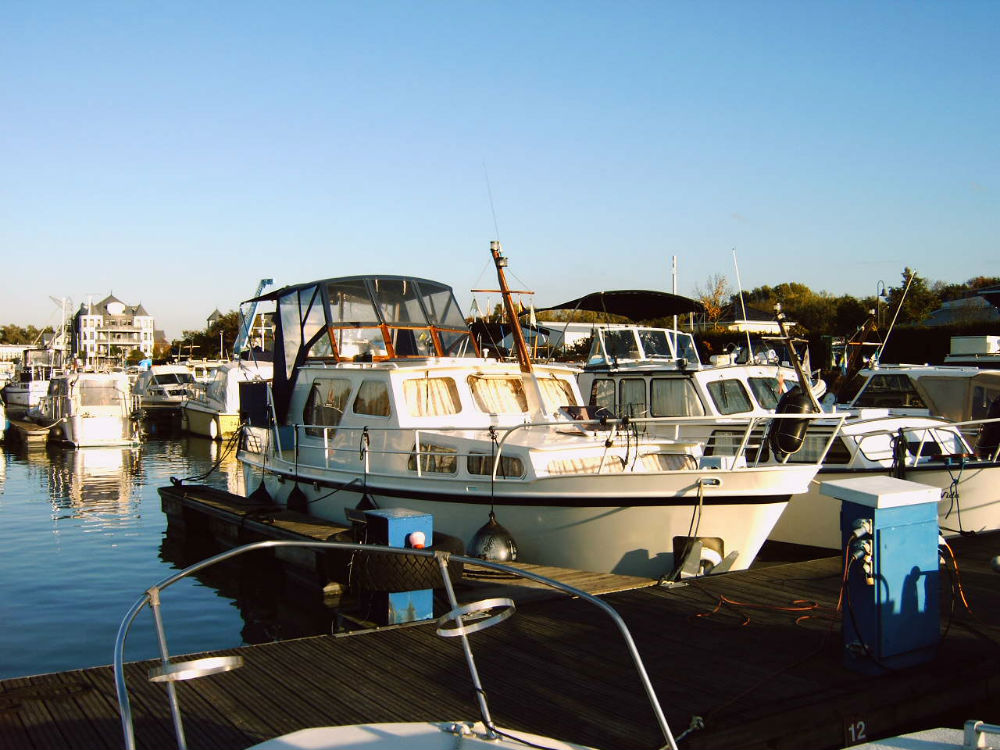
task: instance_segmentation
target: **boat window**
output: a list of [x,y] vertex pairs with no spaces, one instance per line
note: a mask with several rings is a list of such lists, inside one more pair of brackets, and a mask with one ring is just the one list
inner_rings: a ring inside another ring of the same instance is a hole
[[324,427],[337,426],[341,420],[351,388],[351,382],[347,379],[318,379],[313,383],[303,411],[303,419],[306,425],[311,425],[305,429],[307,434],[322,437],[324,433]]
[[616,409],[615,388],[615,382],[611,379],[595,379],[592,384],[590,399],[590,405],[604,408],[613,413]]
[[547,466],[547,472],[551,475],[584,474],[595,474],[624,473],[624,462],[620,456],[592,456],[574,458],[558,459],[549,462]]
[[359,324],[371,326],[377,326],[380,322],[374,308],[367,288],[364,279],[344,279],[327,284],[327,290],[331,325],[336,326],[346,324]]
[[388,387],[384,381],[366,380],[361,383],[354,404],[353,409],[355,413],[386,417],[390,416],[390,407]]
[[564,406],[577,406],[578,404],[571,384],[566,381],[556,377],[549,378],[539,378],[540,389],[547,405],[555,411]]
[[370,361],[375,357],[386,357],[387,353],[381,328],[348,328],[346,329],[336,329],[333,333],[339,355],[342,360]]
[[527,412],[527,402],[522,381],[519,377],[502,377],[478,375],[469,375],[468,380],[476,405],[480,411],[490,414],[521,414]]
[[986,387],[977,384],[973,389],[970,419],[975,420],[987,418],[990,407],[994,401],[1000,397],[1000,390]]
[[452,378],[428,378],[412,378],[403,382],[403,393],[410,415],[417,417],[450,415],[460,413],[461,407],[457,386]]
[[[807,433],[801,449],[788,457],[788,463],[815,463],[819,458],[824,447],[829,439],[829,434],[811,434]],[[838,436],[832,444],[824,460],[824,466],[845,466],[851,463],[851,453],[843,439]]]
[[411,279],[383,278],[376,278],[371,281],[375,298],[383,319],[388,325],[399,324],[407,324],[426,325],[427,321],[420,303],[420,291],[417,285]]
[[419,283],[425,305],[432,324],[448,328],[465,329],[466,325],[465,318],[450,287],[433,282],[422,280]]
[[85,407],[90,406],[94,407],[101,406],[116,406],[119,402],[120,396],[120,392],[116,387],[114,383],[107,383],[92,381],[81,381],[79,390],[80,404]]
[[636,340],[631,329],[619,331],[610,330],[602,332],[602,337],[604,341],[604,346],[608,357],[614,359],[639,359],[640,356]]
[[291,377],[297,354],[302,343],[298,300],[299,296],[295,291],[281,297],[278,302],[278,313],[283,337],[284,359],[287,377]]
[[676,338],[677,346],[677,357],[686,359],[690,363],[699,363],[700,361],[694,341],[693,337],[689,334],[682,334],[678,333]]
[[449,357],[455,357],[474,356],[475,351],[471,344],[472,339],[470,334],[466,332],[446,331],[438,331],[443,351],[443,355]]
[[774,377],[750,377],[748,379],[751,390],[758,403],[765,409],[771,409],[775,408],[780,397],[781,390],[778,379]]
[[160,385],[166,385],[185,384],[194,382],[193,376],[189,373],[161,373],[151,377],[155,384]]
[[228,399],[226,397],[228,384],[228,369],[224,368],[216,369],[213,379],[207,384],[205,392],[206,398],[224,405]]
[[727,379],[709,382],[707,386],[711,397],[719,413],[725,415],[752,411],[752,406],[749,396],[740,380]]
[[[524,476],[524,469],[521,459],[513,456],[501,455],[496,474],[496,478],[520,478]],[[490,476],[492,474],[495,457],[483,454],[472,454],[467,457],[467,465],[469,474]]]
[[435,355],[435,347],[430,329],[425,328],[419,329],[395,328],[390,330],[394,350],[397,357],[429,357]]
[[673,351],[666,331],[662,330],[646,329],[639,330],[639,336],[645,358],[673,358]]
[[914,386],[910,378],[904,374],[876,374],[871,377],[865,387],[856,398],[852,405],[858,407],[895,408],[927,408]]
[[[457,469],[457,458],[455,448],[421,442],[419,451],[420,467],[420,472],[455,474]],[[409,456],[407,468],[411,471],[417,471],[417,449],[415,445]]]
[[642,417],[648,416],[646,401],[646,381],[641,378],[627,378],[619,381],[619,416]]
[[651,403],[650,414],[655,417],[680,416],[705,416],[705,410],[700,398],[692,383],[685,378],[654,378],[651,382]]

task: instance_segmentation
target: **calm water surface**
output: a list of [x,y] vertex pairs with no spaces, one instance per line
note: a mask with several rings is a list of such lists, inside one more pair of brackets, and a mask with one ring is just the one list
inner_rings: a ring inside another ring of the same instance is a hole
[[[118,625],[128,609],[149,586],[213,552],[169,533],[156,488],[169,484],[170,478],[196,476],[209,470],[220,459],[221,446],[203,438],[173,435],[163,438],[149,438],[137,448],[68,448],[18,444],[8,439],[0,448],[0,679],[110,664]],[[163,611],[171,654],[189,653],[328,631],[329,622],[314,610],[301,612],[285,600],[280,581],[250,562],[209,573],[207,578],[184,580],[163,594]],[[140,615],[129,636],[126,659],[152,658],[158,654],[148,609]],[[238,463],[228,455],[203,482],[244,495]]]

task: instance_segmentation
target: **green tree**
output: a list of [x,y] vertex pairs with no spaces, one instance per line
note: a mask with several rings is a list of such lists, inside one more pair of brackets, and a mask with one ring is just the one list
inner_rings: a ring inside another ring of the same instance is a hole
[[893,287],[888,290],[889,322],[895,317],[897,325],[918,323],[941,305],[941,298],[928,284],[926,280],[907,266],[902,273],[902,281],[900,287]]

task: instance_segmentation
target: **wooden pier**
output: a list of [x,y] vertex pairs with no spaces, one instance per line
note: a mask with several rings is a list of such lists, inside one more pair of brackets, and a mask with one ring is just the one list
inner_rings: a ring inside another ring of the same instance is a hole
[[[600,593],[621,614],[631,630],[675,735],[698,725],[679,742],[680,748],[839,748],[859,741],[977,718],[995,722],[1000,714],[1000,577],[989,564],[1000,551],[1000,533],[964,537],[951,543],[960,566],[961,597],[952,576],[942,574],[942,643],[932,662],[873,678],[845,667],[837,606],[843,569],[840,557],[764,566],[664,588],[644,579],[567,572],[575,586]],[[415,624],[342,635],[325,635],[209,653],[243,655],[244,668],[178,685],[190,748],[240,748],[302,727],[372,721],[475,720],[479,715],[459,644],[435,635],[433,624]],[[512,619],[470,637],[494,719],[500,725],[600,747],[656,747],[662,744],[644,696],[610,621],[594,607],[561,595],[479,578],[469,569],[457,590],[463,603],[502,593],[519,601]],[[120,748],[122,741],[110,666],[0,681],[0,748]],[[145,679],[151,661],[127,666],[139,748],[161,748],[174,744],[164,688]],[[558,569],[539,569],[542,574],[560,576]]]

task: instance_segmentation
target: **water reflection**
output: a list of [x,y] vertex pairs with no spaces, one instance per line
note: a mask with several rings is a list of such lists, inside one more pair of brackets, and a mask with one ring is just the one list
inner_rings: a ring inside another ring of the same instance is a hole
[[186,457],[198,460],[199,464],[209,465],[201,476],[190,478],[190,481],[200,480],[237,495],[245,496],[245,484],[240,464],[237,459],[235,444],[214,441],[205,437],[186,434],[172,441]]
[[48,492],[54,509],[70,511],[73,517],[82,517],[89,514],[102,515],[110,524],[116,521],[127,522],[138,515],[139,497],[133,492],[135,479],[140,463],[140,449],[118,447],[95,447],[72,450],[53,447],[45,453],[48,460]]

